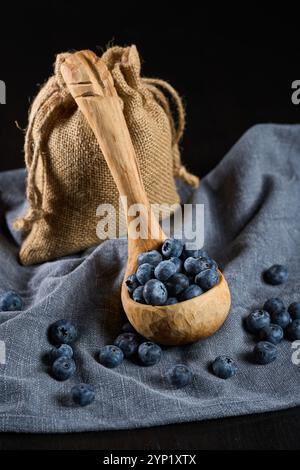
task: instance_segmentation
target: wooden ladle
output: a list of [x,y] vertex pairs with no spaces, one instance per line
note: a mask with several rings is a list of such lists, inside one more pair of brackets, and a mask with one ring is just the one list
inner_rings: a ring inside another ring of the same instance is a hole
[[[146,227],[142,237],[136,238],[136,226],[132,223],[136,216],[132,216],[127,213],[128,237],[128,260],[125,279],[136,271],[138,255],[143,252],[160,248],[166,237],[153,213],[144,188],[135,152],[124,116],[119,98],[115,89],[113,79],[104,62],[90,51],[82,51],[68,56],[61,66],[61,72],[68,88],[94,133],[117,186],[120,196],[126,196],[128,208],[134,204],[141,204],[144,209],[140,213],[140,226]],[[153,306],[137,303],[131,299],[124,280],[121,290],[121,296],[124,309],[130,322],[139,333],[149,339],[164,345],[180,345],[193,342],[211,335],[219,329],[225,320],[230,310],[230,292],[224,276],[219,271],[219,282],[215,287],[198,297],[171,306]],[[130,64],[132,48],[127,48],[127,55],[123,60]]]

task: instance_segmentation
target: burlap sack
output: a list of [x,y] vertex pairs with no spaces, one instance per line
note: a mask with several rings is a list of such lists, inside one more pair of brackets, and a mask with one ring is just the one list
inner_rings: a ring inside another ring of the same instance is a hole
[[[60,65],[69,54],[59,54],[55,66],[55,73],[42,88],[35,99],[31,108],[25,142],[25,159],[28,173],[27,192],[29,207],[27,214],[23,218],[16,221],[15,227],[24,231],[25,238],[20,251],[20,260],[25,266],[47,261],[83,250],[100,242],[96,232],[96,227],[99,220],[96,213],[97,208],[100,204],[109,203],[113,205],[118,213],[119,197],[115,184],[94,135],[67,89],[60,72]],[[175,90],[168,84],[160,80],[141,78],[140,73],[140,60],[136,47],[129,48],[114,47],[106,51],[102,57],[112,74],[118,94],[121,99],[124,113],[138,159],[145,188],[151,203],[172,205],[180,203],[173,177],[180,177],[193,186],[198,185],[198,179],[189,173],[181,164],[178,144],[184,129],[184,111],[181,100]],[[167,91],[174,101],[178,111],[178,125],[175,126],[169,102],[163,90]],[[130,59],[127,64],[121,63],[125,50]],[[126,234],[126,226],[120,227],[121,234]]]

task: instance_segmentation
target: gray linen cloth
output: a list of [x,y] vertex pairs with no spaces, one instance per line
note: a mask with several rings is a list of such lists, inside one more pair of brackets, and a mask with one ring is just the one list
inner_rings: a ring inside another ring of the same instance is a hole
[[[268,366],[252,365],[250,353],[254,344],[253,340],[243,329],[242,320],[251,310],[261,307],[268,297],[279,296],[288,304],[300,298],[299,286],[300,246],[300,126],[260,125],[252,128],[244,135],[223,160],[201,183],[200,188],[191,195],[191,202],[205,204],[205,247],[220,264],[230,285],[232,296],[232,311],[223,327],[213,337],[185,347],[165,348],[161,362],[155,367],[141,367],[127,360],[115,370],[106,369],[97,362],[97,352],[101,346],[112,343],[125,319],[120,302],[119,288],[124,274],[127,252],[127,239],[111,240],[85,252],[34,267],[22,267],[18,261],[17,234],[12,231],[12,221],[24,206],[25,172],[20,170],[0,174],[0,224],[0,293],[12,289],[20,293],[26,302],[23,312],[0,312],[0,343],[6,350],[6,364],[0,364],[0,430],[23,432],[69,432],[132,428],[268,411],[300,405],[300,366],[292,363],[292,344],[285,340],[279,347],[279,359]],[[65,383],[58,382],[49,376],[43,357],[50,348],[46,333],[49,325],[60,318],[66,318],[78,326],[81,336],[76,348],[77,374]],[[164,372],[174,363],[187,363],[195,373],[192,384],[184,389],[176,390],[169,387],[164,380]],[[231,355],[238,362],[239,370],[235,377],[226,381],[214,377],[209,370],[209,363],[219,354]],[[68,400],[70,388],[77,382],[88,382],[95,386],[97,394],[96,401],[85,409],[74,406]],[[290,277],[288,284],[277,287],[267,286],[261,279],[261,271],[275,263],[284,263],[289,267]]]

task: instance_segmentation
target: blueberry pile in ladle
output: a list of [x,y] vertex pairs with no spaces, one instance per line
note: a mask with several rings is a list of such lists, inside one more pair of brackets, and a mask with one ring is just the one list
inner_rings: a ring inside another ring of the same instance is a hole
[[137,259],[138,267],[135,274],[130,275],[126,281],[126,285],[133,300],[140,303],[156,306],[170,305],[191,299],[200,295],[214,287],[219,282],[218,266],[215,260],[209,257],[206,251],[202,249],[196,250],[188,250],[180,239],[166,239],[161,248],[161,252],[154,250],[140,254]]

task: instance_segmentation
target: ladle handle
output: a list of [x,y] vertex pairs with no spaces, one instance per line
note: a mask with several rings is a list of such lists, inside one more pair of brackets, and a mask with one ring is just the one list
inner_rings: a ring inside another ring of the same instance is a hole
[[[134,204],[142,204],[144,209],[139,215],[141,223],[147,231],[147,237],[144,232],[144,240],[135,240],[135,243],[142,243],[147,250],[147,239],[151,238],[150,224],[152,224],[153,233],[157,233],[160,240],[164,238],[160,226],[151,209],[143,184],[135,152],[125,118],[121,107],[120,100],[115,89],[113,79],[104,62],[92,52],[87,50],[75,53],[67,57],[61,66],[61,72],[68,88],[79,108],[87,120],[94,133],[118,189],[120,196],[126,196],[128,208]],[[136,238],[130,223],[135,216],[129,216],[127,212],[128,239]]]

